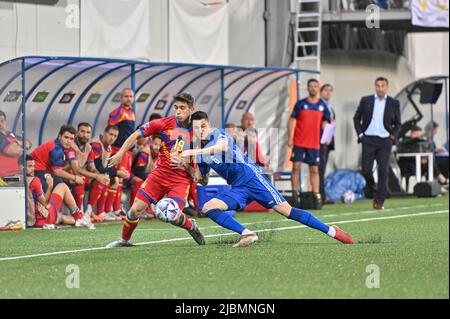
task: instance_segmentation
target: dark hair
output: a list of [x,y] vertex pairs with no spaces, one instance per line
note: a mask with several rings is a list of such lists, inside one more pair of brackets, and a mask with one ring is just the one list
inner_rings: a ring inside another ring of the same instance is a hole
[[152,139],[153,140],[158,138],[159,139],[162,141],[162,136],[158,134],[157,134],[153,136]]
[[71,134],[76,135],[76,131],[74,127],[72,125],[68,124],[61,126],[59,133],[57,134],[60,136],[62,136],[64,133],[69,132]]
[[186,92],[182,92],[174,96],[173,99],[174,101],[178,101],[186,103],[188,106],[192,107],[194,104],[194,98],[190,93]]
[[413,126],[411,129],[411,131],[422,131],[422,128],[416,125],[417,126]]
[[320,89],[320,92],[324,92],[322,91],[328,87],[331,87],[329,88],[333,89],[333,86],[331,84],[327,83],[325,85],[324,83]]
[[[23,160],[23,156],[20,156],[18,160],[18,164],[23,167],[24,165]],[[26,155],[26,161],[33,161],[35,160],[31,155],[27,154]]]
[[389,85],[389,82],[387,78],[380,76],[381,77],[377,77],[375,81],[375,83],[379,81],[382,81],[387,82],[385,83]]
[[316,79],[312,78],[308,80],[307,84],[309,87],[309,84],[314,82],[318,83],[320,82]]
[[439,128],[439,124],[437,122],[433,121],[433,129],[437,128],[438,126]]
[[80,127],[90,127],[92,130],[92,125],[86,122],[82,122],[78,124],[77,130],[80,130]]
[[4,118],[6,119],[7,118],[5,112],[4,112],[0,110],[0,116],[6,117]]
[[192,121],[196,120],[200,120],[204,119],[208,120],[208,116],[206,112],[201,111],[197,111],[192,114],[191,119]]
[[104,132],[109,132],[111,130],[115,130],[119,131],[119,127],[116,125],[107,125],[104,130]]
[[162,115],[158,113],[152,113],[149,118],[149,122],[153,121],[151,120],[161,119],[162,117]]

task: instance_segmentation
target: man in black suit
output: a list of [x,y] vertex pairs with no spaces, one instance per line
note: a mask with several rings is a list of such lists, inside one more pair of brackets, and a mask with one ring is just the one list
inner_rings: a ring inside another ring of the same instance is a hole
[[[375,82],[376,94],[363,97],[354,116],[354,126],[358,135],[358,143],[362,141],[362,172],[367,182],[366,189],[366,194],[373,194],[373,208],[383,210],[387,191],[389,165],[389,159],[393,142],[397,139],[401,127],[400,106],[399,101],[387,95],[389,81],[383,77],[378,77]],[[378,186],[375,191],[375,183],[372,172],[374,160],[377,160],[378,170]]]

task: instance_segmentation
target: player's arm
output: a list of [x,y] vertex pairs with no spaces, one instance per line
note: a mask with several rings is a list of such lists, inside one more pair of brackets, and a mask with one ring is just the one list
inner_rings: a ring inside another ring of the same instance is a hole
[[[91,163],[89,163],[87,167],[91,166],[90,167],[91,171],[89,169],[81,168],[83,167],[78,167],[78,174],[79,174],[86,177],[97,180],[100,184],[106,185],[109,184],[109,177],[105,176],[107,175],[96,173],[95,170],[95,164]],[[93,168],[93,172],[92,170]]]
[[292,147],[293,145],[293,134],[296,123],[296,119],[294,118],[290,118],[288,124],[288,147]]
[[67,172],[61,167],[59,168],[54,168],[52,172],[54,175],[59,177],[65,180],[72,181],[76,183],[77,184],[81,184],[83,183],[83,179],[81,176],[75,175],[72,174]]
[[6,137],[3,141],[0,141],[0,151],[4,153],[6,155],[12,157],[18,157],[22,156],[23,152],[23,149],[18,143],[14,142],[8,144]]
[[292,147],[294,143],[294,133],[296,122],[296,120],[300,110],[300,102],[298,101],[294,107],[294,108],[289,119],[288,126],[288,147]]
[[186,157],[202,155],[213,154],[225,152],[227,152],[228,148],[228,139],[226,138],[221,138],[213,145],[212,146],[200,149],[193,149],[184,151],[181,153],[181,157],[186,158]]
[[46,181],[48,186],[47,190],[44,195],[43,202],[40,202],[42,201],[38,199],[41,204],[45,207],[48,203],[53,190],[54,182],[52,177],[49,173],[46,177]]
[[119,164],[122,158],[126,152],[134,146],[137,140],[140,136],[142,136],[141,130],[136,130],[133,134],[129,136],[120,149],[114,156],[110,157],[108,164],[108,167],[113,167]]

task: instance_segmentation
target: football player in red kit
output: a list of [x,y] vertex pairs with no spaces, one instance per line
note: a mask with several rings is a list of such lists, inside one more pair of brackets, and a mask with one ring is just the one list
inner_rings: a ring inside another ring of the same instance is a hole
[[[44,192],[40,179],[34,176],[35,166],[35,159],[29,155],[26,155],[26,161],[27,183],[30,192],[31,198],[34,203],[32,206],[34,213],[35,221],[33,226],[35,227],[47,229],[55,229],[55,224],[64,224],[75,225],[76,227],[87,226],[81,222],[83,216],[77,206],[68,186],[64,183],[60,183],[53,187],[53,177],[49,174],[45,175],[47,187],[47,190]],[[65,203],[73,215],[63,215],[60,211],[63,203]],[[89,229],[96,229],[92,226],[88,226]]]
[[69,149],[65,149],[66,159],[69,163],[69,172],[75,173],[84,177],[84,183],[80,185],[76,184],[72,186],[72,191],[78,207],[83,212],[83,201],[86,189],[92,180],[94,180],[103,185],[109,185],[110,180],[107,175],[96,172],[93,162],[88,160],[92,148],[89,142],[92,135],[92,126],[88,123],[81,123],[78,125],[77,134],[73,146]]
[[156,134],[151,140],[150,144],[147,143],[148,137],[140,137],[138,140],[134,151],[132,167],[132,176],[130,179],[131,183],[133,186],[131,193],[131,205],[133,205],[134,201],[139,189],[146,179],[148,175],[156,166],[156,161],[158,157],[162,141],[162,137]]
[[[64,182],[64,180],[73,182],[80,185],[84,183],[84,181],[82,177],[78,175],[69,173],[64,170],[66,160],[66,156],[64,150],[69,149],[73,144],[76,133],[76,130],[70,125],[63,125],[60,130],[57,139],[49,141],[37,147],[31,154],[31,155],[35,161],[35,176],[40,180],[44,192],[46,192],[48,188],[46,175],[51,174],[53,178],[55,187],[59,184]],[[76,226],[85,226],[91,229],[95,229],[95,227],[91,224],[89,219],[85,218],[79,211],[77,206],[77,209],[71,211],[72,215],[76,221]],[[73,198],[72,194],[69,192],[70,196]]]
[[198,228],[195,222],[189,219],[182,211],[185,205],[189,192],[189,188],[192,182],[192,177],[185,170],[179,169],[174,169],[171,167],[172,157],[178,156],[185,148],[189,148],[192,135],[192,128],[190,118],[194,110],[194,98],[188,93],[181,93],[173,97],[174,102],[173,104],[175,116],[152,121],[147,123],[141,127],[128,138],[116,155],[111,157],[108,166],[112,167],[118,164],[121,160],[124,154],[135,144],[137,139],[141,136],[150,136],[158,134],[163,138],[157,166],[147,177],[141,188],[139,190],[133,205],[127,213],[123,226],[122,237],[120,240],[108,244],[107,247],[119,247],[132,245],[129,241],[134,230],[137,226],[141,214],[151,203],[155,204],[166,195],[176,201],[180,208],[175,218],[170,221],[173,225],[179,226],[187,230],[189,233],[199,245],[205,245],[205,238]]

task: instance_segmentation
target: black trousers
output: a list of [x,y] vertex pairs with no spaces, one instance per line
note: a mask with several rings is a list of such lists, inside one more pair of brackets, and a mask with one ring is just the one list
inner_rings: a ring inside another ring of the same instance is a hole
[[319,170],[320,188],[320,192],[322,200],[323,201],[327,200],[326,199],[325,188],[325,176],[328,159],[330,150],[329,151],[329,146],[321,143],[320,148],[320,159]]
[[[391,139],[372,136],[362,136],[362,173],[366,181],[366,194],[372,194],[375,201],[380,204],[383,204],[387,194],[389,167],[389,160],[392,147],[392,143]],[[375,189],[375,182],[373,176],[373,166],[375,160],[378,168],[378,187]]]

